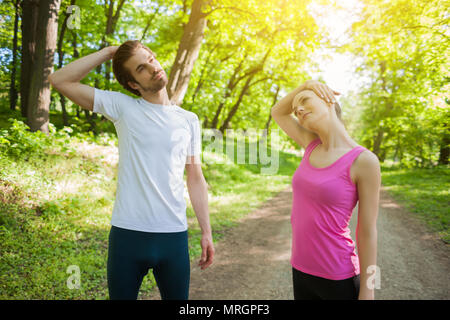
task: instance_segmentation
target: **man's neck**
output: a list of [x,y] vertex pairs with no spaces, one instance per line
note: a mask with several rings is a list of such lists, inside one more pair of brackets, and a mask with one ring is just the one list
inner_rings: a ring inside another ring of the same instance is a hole
[[143,92],[142,97],[145,100],[153,104],[164,105],[171,105],[171,103],[167,93],[166,87],[164,87],[164,88],[157,92]]

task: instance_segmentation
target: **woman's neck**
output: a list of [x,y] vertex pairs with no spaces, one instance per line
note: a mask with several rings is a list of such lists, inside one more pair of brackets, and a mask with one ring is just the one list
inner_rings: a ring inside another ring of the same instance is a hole
[[325,152],[341,149],[345,149],[352,148],[358,145],[349,135],[346,130],[343,124],[339,120],[329,122],[325,125],[321,126],[317,128],[316,133],[319,137],[322,143],[322,146]]

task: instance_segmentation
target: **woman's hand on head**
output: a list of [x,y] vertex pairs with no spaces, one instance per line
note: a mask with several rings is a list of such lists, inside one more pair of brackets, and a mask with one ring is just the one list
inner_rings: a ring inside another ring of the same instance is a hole
[[332,103],[336,102],[335,95],[340,95],[340,93],[330,88],[325,84],[315,80],[309,80],[304,83],[305,90],[310,90],[312,91],[322,99],[326,102]]

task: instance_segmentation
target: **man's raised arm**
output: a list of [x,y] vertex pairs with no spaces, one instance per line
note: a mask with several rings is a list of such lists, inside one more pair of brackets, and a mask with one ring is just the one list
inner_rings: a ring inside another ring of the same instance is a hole
[[93,69],[104,62],[111,59],[118,47],[116,46],[110,46],[74,61],[65,66],[53,73],[49,75],[49,82],[55,89],[75,103],[83,108],[91,111],[93,110],[94,96],[94,88],[80,83],[81,80]]

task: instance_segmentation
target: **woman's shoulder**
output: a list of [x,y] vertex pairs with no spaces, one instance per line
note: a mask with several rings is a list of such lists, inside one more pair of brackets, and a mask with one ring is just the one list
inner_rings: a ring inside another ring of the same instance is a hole
[[380,172],[380,165],[378,157],[373,152],[369,150],[364,148],[364,149],[355,160],[354,164],[356,176],[359,177],[372,176],[370,175],[376,174]]

